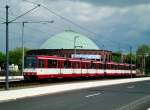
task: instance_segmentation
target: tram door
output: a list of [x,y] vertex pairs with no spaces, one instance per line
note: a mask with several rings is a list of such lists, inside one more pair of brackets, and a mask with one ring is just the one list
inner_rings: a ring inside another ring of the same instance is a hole
[[71,62],[72,72],[72,76],[75,77],[79,77],[81,74],[81,66],[80,61],[73,61]]
[[84,76],[88,76],[88,70],[89,66],[88,62],[82,62],[81,65],[81,75]]
[[101,64],[97,63],[94,63],[94,66],[96,70],[95,71],[96,76],[98,76],[98,72],[99,66]]
[[106,67],[107,66],[105,61],[103,64],[103,67],[104,77],[107,76],[107,72]]
[[64,61],[62,60],[57,60],[57,63],[58,73],[61,78],[63,72],[62,71],[63,67],[64,69]]
[[90,72],[89,74],[90,71],[91,62],[90,64],[90,62],[86,62],[86,69],[87,73],[86,71],[86,76],[89,76]]

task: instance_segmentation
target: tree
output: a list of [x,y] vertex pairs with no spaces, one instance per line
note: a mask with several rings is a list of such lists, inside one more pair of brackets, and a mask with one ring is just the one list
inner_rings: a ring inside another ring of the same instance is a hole
[[134,54],[127,53],[129,54],[125,55],[125,63],[126,63],[130,64],[131,62],[132,59],[132,64],[136,64],[136,55]]
[[[12,64],[15,64],[19,66],[19,68],[21,68],[22,62],[22,48],[16,48],[14,49],[9,52],[9,56],[10,62],[8,63]],[[28,49],[26,48],[25,48],[24,51],[25,49],[25,54]]]
[[120,63],[118,62],[121,62],[121,52],[115,52],[112,57],[112,61]]
[[1,51],[0,54],[0,66],[1,68],[4,64],[5,60],[5,56]]
[[137,55],[145,56],[143,55],[147,53],[150,54],[150,46],[144,44],[144,45],[139,46],[137,52],[136,50]]
[[139,47],[136,52],[137,56],[137,67],[141,70],[147,74],[150,73],[150,46],[148,45],[144,45],[146,44],[139,46]]

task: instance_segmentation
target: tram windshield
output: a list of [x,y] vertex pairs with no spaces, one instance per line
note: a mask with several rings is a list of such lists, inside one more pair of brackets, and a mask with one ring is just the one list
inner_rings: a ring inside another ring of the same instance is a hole
[[25,68],[35,68],[37,63],[37,61],[35,57],[26,57],[25,60]]

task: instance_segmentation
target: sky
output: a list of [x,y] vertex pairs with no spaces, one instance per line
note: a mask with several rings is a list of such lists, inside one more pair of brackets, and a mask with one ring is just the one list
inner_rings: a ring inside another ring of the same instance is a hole
[[53,20],[53,23],[26,23],[24,30],[24,46],[33,49],[37,49],[48,39],[52,36],[66,30],[72,30],[80,33],[86,36],[92,40],[102,49],[103,45],[106,50],[128,52],[131,45],[134,52],[141,44],[150,44],[150,0],[27,0],[11,0],[0,0],[0,47],[0,51],[5,52],[5,24],[1,24],[1,23],[5,22],[5,8],[6,2],[10,6],[9,11],[9,20],[13,20],[16,17],[35,7],[37,3],[42,5],[31,12],[20,18],[15,21],[21,23],[9,23],[9,44],[10,50],[17,47],[21,47],[21,35],[22,23],[20,22],[27,21],[49,21]]

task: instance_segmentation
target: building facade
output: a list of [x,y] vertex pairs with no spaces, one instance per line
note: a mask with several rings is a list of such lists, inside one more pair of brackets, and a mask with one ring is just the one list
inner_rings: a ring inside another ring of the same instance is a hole
[[43,43],[40,47],[40,49],[35,50],[31,50],[27,52],[27,55],[52,55],[64,57],[70,58],[73,57],[83,58],[87,58],[104,61],[111,61],[112,59],[112,53],[113,52],[102,49],[100,49],[92,40],[85,36],[73,31],[69,30],[68,30],[61,33],[55,35],[51,37]]
[[[75,55],[75,50],[71,49],[39,49],[35,50],[31,50],[27,52],[27,55],[52,55],[57,56],[70,58],[74,56],[72,55]],[[112,53],[111,51],[101,50],[90,50],[86,49],[88,50],[78,49],[76,51],[76,56],[79,55],[85,56],[90,55],[88,56],[93,55],[93,56],[95,55],[99,55],[100,57],[99,59],[92,57],[94,58],[90,58],[92,59],[104,61],[104,60],[107,61],[111,61],[112,59]]]

